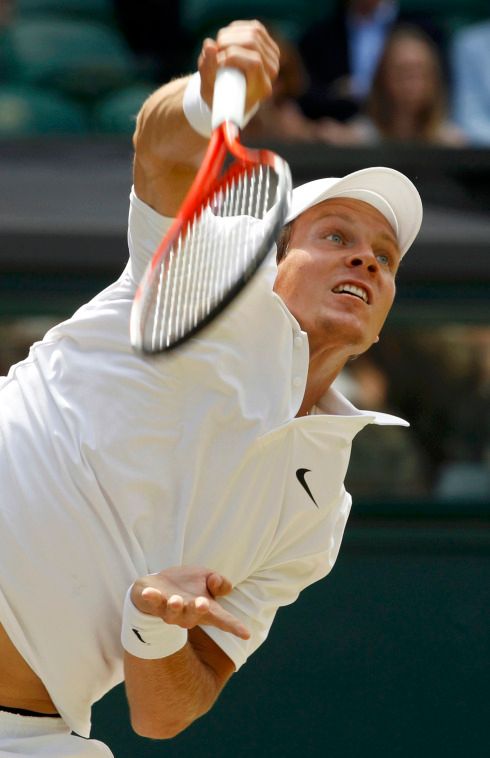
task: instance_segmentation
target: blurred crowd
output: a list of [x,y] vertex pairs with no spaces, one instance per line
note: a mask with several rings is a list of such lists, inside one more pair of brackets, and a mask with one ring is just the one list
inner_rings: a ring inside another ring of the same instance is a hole
[[412,0],[327,0],[321,4],[312,0],[232,0],[105,0],[0,0],[0,135],[56,132],[131,132],[138,106],[156,84],[194,69],[200,39],[236,17],[260,17],[274,33],[281,50],[281,71],[272,96],[249,126],[248,138],[319,142],[336,145],[371,145],[386,141],[426,143],[451,146],[490,146],[490,18],[484,0],[451,0],[450,5]]
[[398,427],[370,427],[357,437],[346,482],[356,497],[413,499],[427,496],[445,499],[458,499],[463,501],[486,500],[490,499],[490,327],[483,325],[465,325],[449,324],[444,326],[406,329],[385,328],[379,343],[367,353],[349,364],[340,379],[341,388],[358,407],[391,412],[410,420],[410,429]]

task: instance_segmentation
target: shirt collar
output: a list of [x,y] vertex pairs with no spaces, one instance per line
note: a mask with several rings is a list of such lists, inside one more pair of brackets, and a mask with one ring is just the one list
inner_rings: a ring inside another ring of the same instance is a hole
[[409,423],[405,420],[396,416],[378,411],[364,410],[360,410],[349,401],[340,391],[331,386],[329,389],[310,413],[310,415],[328,415],[346,417],[365,417],[368,423],[373,423],[377,425],[395,425],[408,427]]

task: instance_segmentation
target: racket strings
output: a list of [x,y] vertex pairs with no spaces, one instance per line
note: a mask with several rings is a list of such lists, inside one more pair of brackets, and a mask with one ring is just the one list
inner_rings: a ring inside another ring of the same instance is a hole
[[266,216],[276,201],[275,190],[277,183],[274,170],[267,165],[259,165],[233,174],[216,190],[183,230],[155,270],[147,310],[144,338],[153,353],[166,348],[180,340],[210,316],[239,282],[251,275],[257,257],[265,240],[269,240],[271,232]]

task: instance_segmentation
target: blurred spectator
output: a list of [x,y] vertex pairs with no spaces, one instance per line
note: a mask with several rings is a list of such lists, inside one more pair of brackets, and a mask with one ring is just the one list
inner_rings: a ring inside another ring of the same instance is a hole
[[452,425],[445,440],[445,457],[448,462],[460,461],[490,464],[490,327],[482,326],[455,327],[447,330],[441,343],[450,359],[451,372],[456,389],[451,408]]
[[116,17],[121,30],[139,63],[140,73],[158,83],[186,73],[194,67],[193,52],[195,41],[189,38],[181,21],[181,4],[179,0],[118,0],[113,0]]
[[460,326],[455,324],[438,327],[406,329],[397,332],[386,330],[370,355],[390,378],[387,408],[392,408],[411,423],[414,436],[427,458],[430,485],[437,488],[439,480],[446,470],[456,464],[471,464],[473,468],[488,472],[490,465],[490,327],[483,325]]
[[446,337],[447,350],[451,356],[451,365],[455,383],[455,389],[451,412],[451,425],[445,440],[445,459],[439,469],[435,485],[434,494],[444,498],[454,498],[490,500],[490,328],[483,326],[448,330]]
[[448,117],[443,73],[438,49],[427,34],[418,27],[405,24],[395,28],[388,39],[374,76],[372,87],[362,114],[354,117],[346,125],[323,121],[322,137],[334,144],[374,144],[384,141],[422,142],[457,147],[467,143],[463,133]]
[[344,121],[357,114],[370,89],[373,75],[384,47],[385,41],[395,24],[409,22],[422,27],[443,51],[444,46],[442,34],[429,15],[403,11],[396,0],[338,0],[334,15],[329,14],[325,19],[308,30],[300,44],[300,51],[304,59],[311,82],[310,87],[301,100],[303,111],[308,117],[316,119],[327,116]]
[[308,77],[300,54],[295,44],[277,32],[272,30],[272,34],[280,49],[280,72],[273,86],[273,93],[271,98],[262,104],[258,112],[251,121],[244,132],[244,139],[260,140],[269,138],[284,141],[314,141],[319,139],[317,122],[304,116],[297,102],[298,98],[306,91],[308,84]]
[[13,18],[14,6],[15,5],[14,0],[0,0],[0,31],[4,28],[9,25]]
[[14,17],[15,4],[14,0],[0,0],[0,82],[8,81],[12,72],[12,68],[11,53],[8,36],[8,30]]
[[466,27],[455,33],[451,51],[451,58],[454,92],[454,116],[456,121],[466,133],[471,144],[478,146],[490,146],[490,19],[482,22]]
[[[423,496],[428,493],[427,466],[423,450],[415,438],[412,430],[396,426],[380,428],[373,426],[359,433],[351,457],[351,463],[346,482],[354,497],[377,498],[410,498],[416,496]],[[346,392],[351,400],[359,407],[382,411],[398,413],[396,408],[390,407],[389,388],[390,383],[388,376],[375,358],[364,355],[346,366],[347,379]]]

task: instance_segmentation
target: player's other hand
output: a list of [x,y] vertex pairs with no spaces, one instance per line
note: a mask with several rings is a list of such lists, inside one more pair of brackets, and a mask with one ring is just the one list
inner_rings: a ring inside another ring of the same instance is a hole
[[170,568],[138,579],[134,584],[131,591],[132,602],[142,612],[161,617],[166,623],[173,624],[189,629],[199,625],[210,625],[231,633],[243,639],[248,639],[250,634],[247,628],[231,614],[224,610],[214,598],[230,594],[232,586],[228,579],[218,573],[205,568],[183,566]]
[[209,38],[204,41],[197,65],[201,76],[201,96],[211,108],[216,71],[218,67],[229,66],[237,68],[245,74],[247,81],[246,111],[250,110],[253,106],[271,95],[273,84],[279,72],[279,48],[260,21],[251,20],[247,21],[236,21],[220,30],[215,40]]

